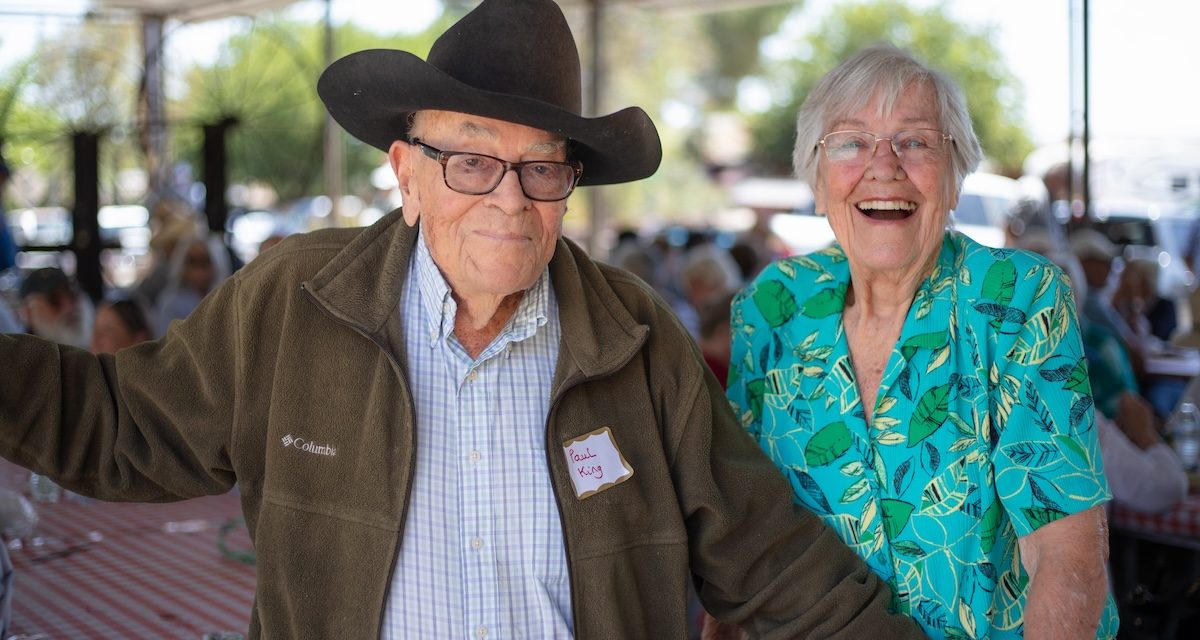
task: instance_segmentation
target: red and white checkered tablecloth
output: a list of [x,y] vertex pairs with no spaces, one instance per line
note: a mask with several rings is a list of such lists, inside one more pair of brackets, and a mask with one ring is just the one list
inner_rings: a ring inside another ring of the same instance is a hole
[[1200,547],[1200,493],[1191,493],[1178,505],[1173,509],[1164,513],[1154,514],[1140,513],[1117,505],[1113,506],[1111,527],[1127,532],[1149,536],[1161,536],[1194,540]]
[[[56,640],[110,638],[157,640],[199,640],[206,632],[223,631],[247,632],[255,585],[255,568],[229,557],[252,549],[244,526],[240,521],[240,504],[237,495],[229,494],[166,504],[109,503],[68,498],[60,502],[36,505],[39,517],[35,536],[9,545],[14,568],[12,633]],[[217,547],[224,526],[225,554]]]

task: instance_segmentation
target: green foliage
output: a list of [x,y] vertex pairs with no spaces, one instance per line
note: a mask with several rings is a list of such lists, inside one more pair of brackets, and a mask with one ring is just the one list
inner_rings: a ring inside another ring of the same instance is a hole
[[[805,53],[785,64],[764,65],[760,45],[800,3],[703,13],[671,11],[628,2],[605,5],[602,51],[606,72],[600,115],[633,105],[644,107],[659,128],[665,159],[657,174],[646,180],[601,190],[612,224],[705,223],[724,205],[724,192],[709,176],[696,144],[705,113],[734,109],[740,81],[757,73],[774,88],[777,103],[770,111],[754,116],[756,161],[778,173],[789,173],[795,111],[816,78],[863,45],[884,39],[909,48],[947,71],[964,86],[985,152],[1003,168],[1017,168],[1031,145],[1011,115],[1021,100],[985,29],[973,32],[949,20],[943,7],[915,11],[896,0],[863,4],[838,4],[828,19],[800,43]],[[223,44],[216,63],[167,73],[173,100],[168,106],[171,160],[202,166],[203,126],[232,119],[227,141],[230,181],[236,183],[259,182],[272,185],[284,200],[324,192],[322,132],[326,116],[314,87],[325,62],[323,25],[259,17]],[[69,203],[70,130],[100,130],[107,133],[101,144],[101,181],[110,182],[115,171],[142,165],[137,99],[142,65],[138,24],[86,23],[46,42],[25,67],[11,67],[0,80],[0,134],[11,162],[46,175],[48,185],[39,199]],[[437,36],[469,9],[467,4],[447,2],[442,17],[421,34],[389,36],[345,24],[335,27],[336,56],[371,47],[402,48],[423,57]],[[369,175],[384,159],[383,154],[343,133],[345,191],[367,196]],[[590,32],[584,7],[564,5],[578,42],[587,85],[591,68]],[[572,198],[566,226],[577,229],[586,224],[592,202],[586,187]]]
[[71,130],[97,132],[128,125],[134,120],[139,87],[141,82],[141,57],[136,26],[132,24],[99,23],[85,22],[39,45],[31,61],[30,99],[49,108]]
[[105,22],[85,22],[39,43],[32,55],[8,68],[0,82],[0,137],[4,142],[4,154],[12,169],[38,175],[38,179],[24,182],[25,189],[8,188],[5,195],[11,207],[69,203],[73,197],[71,133],[88,132],[105,135],[99,149],[100,194],[108,201],[114,200],[116,172],[138,165],[140,158],[135,134],[138,92],[141,78],[139,43],[136,25]]
[[791,156],[796,114],[807,93],[820,77],[843,60],[868,45],[885,41],[909,50],[956,80],[966,93],[973,124],[986,156],[1001,173],[1019,174],[1022,162],[1032,148],[1032,143],[1013,114],[1018,113],[1022,99],[1017,82],[1004,65],[999,52],[992,43],[993,35],[990,28],[972,29],[951,19],[944,4],[922,9],[911,8],[899,0],[879,0],[871,2],[837,4],[829,15],[801,44],[807,55],[784,65],[772,78],[777,87],[777,104],[757,119],[754,125],[756,160],[773,173],[791,174]]
[[[198,167],[202,163],[203,126],[229,120],[234,123],[227,136],[229,178],[233,182],[260,182],[273,186],[283,200],[323,192],[323,130],[326,112],[316,93],[316,82],[325,65],[323,25],[294,23],[280,20],[255,21],[248,30],[229,39],[215,65],[191,68],[185,76],[187,91],[171,108],[176,155]],[[334,31],[335,57],[366,48],[400,48],[424,54],[445,25],[438,23],[423,35],[386,37],[349,25],[338,26]],[[370,172],[384,160],[383,153],[342,133],[347,192],[366,192]]]
[[705,14],[701,19],[704,31],[714,53],[709,69],[702,73],[710,93],[710,107],[718,109],[731,109],[735,108],[739,82],[746,76],[759,74],[761,70],[761,40],[775,32],[784,18],[797,7],[793,5],[746,8]]

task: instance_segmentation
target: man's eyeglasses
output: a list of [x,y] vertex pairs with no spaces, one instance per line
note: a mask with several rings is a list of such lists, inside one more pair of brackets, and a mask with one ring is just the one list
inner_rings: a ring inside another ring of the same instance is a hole
[[442,151],[413,137],[409,143],[420,148],[424,154],[442,164],[444,181],[447,187],[457,192],[469,195],[482,195],[492,192],[501,182],[508,171],[516,171],[523,193],[532,200],[547,202],[559,201],[568,197],[576,185],[582,173],[582,164],[577,161],[562,162],[552,161],[509,162],[489,155],[454,151]]
[[940,151],[948,143],[953,143],[953,137],[936,129],[915,129],[900,131],[889,137],[879,137],[872,133],[860,131],[836,131],[825,135],[818,143],[824,149],[827,160],[831,163],[844,166],[858,166],[867,164],[875,154],[879,142],[885,140],[889,142],[893,151],[902,164],[912,166],[932,163],[938,159]]

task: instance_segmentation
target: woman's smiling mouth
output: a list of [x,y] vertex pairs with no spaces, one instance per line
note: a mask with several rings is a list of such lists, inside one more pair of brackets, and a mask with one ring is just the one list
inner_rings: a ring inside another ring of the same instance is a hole
[[917,207],[916,203],[908,201],[890,200],[869,200],[858,203],[857,208],[863,214],[874,220],[886,221],[906,219],[916,211]]

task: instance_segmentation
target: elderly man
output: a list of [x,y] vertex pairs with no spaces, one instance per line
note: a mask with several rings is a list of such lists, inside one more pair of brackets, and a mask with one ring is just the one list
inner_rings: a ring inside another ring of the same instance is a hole
[[67,274],[57,267],[47,267],[33,271],[23,280],[18,292],[20,301],[17,312],[28,333],[65,345],[85,347],[89,344],[91,329],[91,304],[85,300]]
[[566,199],[576,185],[637,180],[656,171],[661,149],[652,122],[637,108],[594,119],[580,117],[579,62],[563,13],[549,0],[486,0],[437,40],[426,61],[399,51],[364,51],[335,62],[317,85],[330,112],[350,133],[387,152],[404,195],[404,208],[363,230],[332,230],[288,238],[230,279],[160,340],[99,357],[28,339],[0,338],[0,358],[18,374],[0,393],[0,454],[53,477],[69,489],[107,499],[167,500],[227,491],[237,482],[257,554],[258,586],[250,636],[276,638],[670,638],[685,634],[687,585],[692,580],[708,610],[763,637],[915,638],[910,620],[887,613],[888,591],[826,527],[790,506],[788,486],[740,428],[685,330],[640,280],[594,261],[560,234]]

